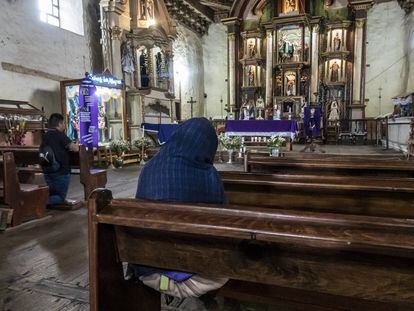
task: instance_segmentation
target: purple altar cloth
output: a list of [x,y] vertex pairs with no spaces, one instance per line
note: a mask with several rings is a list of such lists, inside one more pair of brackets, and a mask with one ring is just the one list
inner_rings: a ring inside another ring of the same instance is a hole
[[230,120],[226,122],[225,129],[225,134],[228,136],[270,136],[274,135],[287,136],[293,138],[297,135],[298,129],[297,122],[294,120]]

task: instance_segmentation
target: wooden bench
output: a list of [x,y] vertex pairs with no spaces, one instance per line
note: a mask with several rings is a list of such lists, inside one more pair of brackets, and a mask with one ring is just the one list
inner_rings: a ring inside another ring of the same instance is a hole
[[80,162],[79,160],[80,166],[80,181],[82,185],[83,183],[84,189],[84,199],[87,200],[91,192],[95,189],[100,188],[105,188],[107,181],[107,174],[106,170],[102,169],[96,169],[92,168],[93,158],[94,160],[93,150],[89,149],[88,151],[84,146],[80,146],[79,154]]
[[45,208],[48,201],[48,186],[41,186],[30,184],[23,184],[19,183],[16,166],[14,160],[14,155],[10,152],[4,152],[1,163],[2,167],[0,188],[1,196],[3,201],[11,211],[13,213],[12,220],[12,227],[20,224],[24,221],[34,218],[41,218],[46,216]]
[[220,172],[229,203],[233,204],[256,205],[278,208],[351,214],[408,218],[414,218],[414,178],[389,178],[354,176],[297,175],[265,174],[230,172]]
[[280,307],[284,310],[408,310],[414,309],[414,224],[412,220],[317,213],[271,209],[249,206],[220,206],[197,204],[183,204],[127,199],[112,199],[111,191],[100,189],[93,192],[88,202],[89,218],[89,252],[90,310],[160,310],[160,294],[139,282],[124,280],[122,263],[126,262],[167,269],[190,272],[213,277],[227,277],[232,279],[217,293],[240,300],[255,301]]
[[347,158],[346,156],[335,158],[305,159],[307,158],[291,158],[287,157],[281,158],[277,158],[264,155],[256,155],[252,153],[248,153],[245,157],[244,166],[246,172],[280,173],[307,174],[342,175],[365,176],[414,177],[414,167],[413,162],[405,160],[383,160],[376,158],[365,157]]

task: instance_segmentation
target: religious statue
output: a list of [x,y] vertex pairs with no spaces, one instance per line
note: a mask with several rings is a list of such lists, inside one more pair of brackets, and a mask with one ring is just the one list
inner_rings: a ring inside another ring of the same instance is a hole
[[146,20],[147,18],[147,5],[146,0],[141,0],[140,3],[140,19],[142,20]]
[[337,31],[336,35],[333,40],[334,47],[334,51],[340,51],[341,49],[341,40],[339,36],[339,34]]
[[256,118],[256,107],[254,101],[255,100],[250,100],[248,104],[248,109],[249,119],[251,120],[255,120]]
[[249,56],[250,58],[254,58],[255,57],[257,52],[256,47],[253,41],[250,41],[249,44],[248,48],[249,50]]
[[127,73],[132,74],[135,70],[132,57],[132,50],[130,42],[124,42],[122,48],[122,56],[121,58],[122,70]]
[[309,45],[306,41],[305,43],[304,50],[304,61],[307,62],[309,61]]
[[280,120],[281,118],[281,112],[279,107],[277,106],[279,105],[275,105],[274,108],[274,114],[273,119],[276,120]]
[[286,96],[295,96],[296,94],[296,75],[292,73],[290,74],[288,74],[284,77],[286,77]]
[[157,78],[160,78],[162,74],[162,56],[161,52],[159,52],[155,55],[156,63],[156,70]]
[[255,79],[254,74],[253,67],[250,67],[248,74],[248,86],[255,86]]
[[340,67],[338,63],[335,60],[330,69],[331,69],[331,82],[338,82],[339,80],[339,71]]
[[139,58],[140,67],[141,83],[141,87],[148,87],[149,85],[148,65],[148,56],[145,50],[143,50]]
[[285,13],[290,13],[296,11],[296,0],[285,0]]
[[339,106],[338,102],[335,97],[334,98],[331,103],[330,108],[330,110],[328,120],[334,122],[339,120]]
[[247,98],[247,94],[246,93],[242,100],[242,105],[240,111],[240,120],[249,120],[249,110]]
[[289,41],[286,39],[282,38],[279,43],[279,57],[281,62],[284,62],[288,60],[291,60],[295,52],[295,48],[293,44]]
[[263,116],[262,116],[265,104],[263,99],[260,95],[256,102],[257,114],[257,118],[258,120],[262,120],[264,119]]
[[154,20],[154,5],[153,0],[147,0],[147,11],[148,17],[150,20]]
[[79,130],[79,116],[78,112],[79,106],[78,101],[78,97],[76,94],[73,99],[69,99],[69,103],[68,124],[67,136],[73,141],[78,140],[79,138],[79,134],[78,136]]

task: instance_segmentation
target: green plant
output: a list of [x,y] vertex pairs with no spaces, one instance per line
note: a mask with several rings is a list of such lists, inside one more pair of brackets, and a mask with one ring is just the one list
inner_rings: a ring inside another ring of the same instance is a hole
[[131,146],[129,141],[125,140],[113,140],[110,145],[111,151],[117,155],[118,157],[122,157],[120,156],[124,155],[122,154],[131,150]]
[[239,149],[243,146],[243,142],[242,137],[238,136],[233,136],[231,137],[227,136],[223,133],[221,134],[220,134],[218,138],[223,147],[228,150]]
[[286,140],[286,139],[282,137],[277,135],[274,135],[268,140],[267,145],[270,148],[280,148]]
[[146,151],[151,145],[151,144],[150,140],[146,137],[145,138],[141,138],[133,141],[133,146],[140,151],[142,150],[143,147],[144,151]]

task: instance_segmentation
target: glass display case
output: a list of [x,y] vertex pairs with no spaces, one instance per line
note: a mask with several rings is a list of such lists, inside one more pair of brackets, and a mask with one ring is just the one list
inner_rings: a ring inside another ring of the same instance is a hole
[[[127,126],[126,113],[124,85],[123,81],[109,75],[90,75],[88,76],[92,81],[95,86],[98,105],[98,141],[99,145],[105,145],[114,140],[127,139]],[[82,79],[77,80],[61,81],[62,107],[62,112],[66,118],[67,130],[67,134],[70,139],[75,141],[79,141],[79,92]]]
[[13,146],[17,145],[36,146],[40,145],[42,134],[45,129],[45,116],[44,111],[37,108],[27,102],[0,99],[0,144]]

